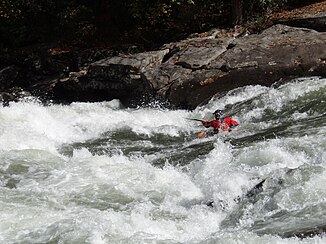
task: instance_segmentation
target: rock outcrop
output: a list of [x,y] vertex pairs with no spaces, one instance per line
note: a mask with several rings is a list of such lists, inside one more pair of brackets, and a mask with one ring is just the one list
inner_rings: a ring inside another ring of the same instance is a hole
[[139,105],[140,101],[147,101],[153,97],[165,99],[177,107],[193,108],[209,100],[211,97],[241,86],[257,84],[269,86],[277,82],[283,82],[299,76],[326,76],[326,33],[309,29],[292,27],[278,24],[267,29],[261,33],[252,35],[229,33],[218,30],[213,31],[205,36],[191,38],[178,42],[164,45],[161,50],[130,55],[123,55],[105,59],[92,63],[84,73],[73,76],[68,79],[64,79],[57,83],[54,89],[55,97],[65,100],[79,100],[83,98],[94,100],[112,99],[116,98],[121,100],[126,106]]
[[154,69],[161,64],[164,57],[168,54],[169,50],[160,50],[160,51],[141,53],[134,55],[123,55],[105,59],[92,63],[86,71],[71,74],[70,78],[60,80],[55,87],[54,90],[55,97],[61,100],[70,101],[77,99],[80,101],[99,101],[103,100],[120,99],[125,105],[138,105],[149,100],[145,99],[155,95],[152,84],[147,79],[145,75],[146,71]]

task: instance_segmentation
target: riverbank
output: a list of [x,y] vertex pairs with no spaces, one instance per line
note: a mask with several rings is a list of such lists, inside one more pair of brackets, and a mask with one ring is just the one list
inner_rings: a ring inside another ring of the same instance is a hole
[[[70,49],[70,48],[42,46],[29,50],[8,51],[1,54],[2,63],[0,73],[1,89],[1,99],[4,103],[17,100],[25,96],[34,95],[45,101],[63,102],[82,101],[102,101],[118,98],[127,106],[137,106],[149,102],[153,99],[165,101],[176,107],[193,108],[209,99],[216,94],[222,94],[236,87],[253,84],[271,85],[278,81],[283,82],[298,76],[325,76],[325,35],[323,30],[325,18],[325,1],[304,8],[280,13],[274,13],[267,18],[264,24],[270,28],[260,33],[252,33],[253,29],[250,25],[228,29],[213,29],[208,32],[195,34],[184,40],[164,45],[158,50],[149,52],[141,52],[137,46],[129,46],[114,48]],[[306,29],[288,27],[292,25]],[[284,25],[275,25],[280,22]]]

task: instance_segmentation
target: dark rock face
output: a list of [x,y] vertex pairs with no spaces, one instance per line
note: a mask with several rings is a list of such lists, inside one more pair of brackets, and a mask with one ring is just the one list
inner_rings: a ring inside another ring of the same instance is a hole
[[4,69],[0,70],[0,90],[5,90],[9,88],[13,87],[13,86],[18,75],[18,71],[16,67],[14,66],[9,66],[5,68]]
[[[110,56],[116,55],[115,51],[106,49],[100,50],[72,50],[49,49],[43,46],[42,46],[24,50],[0,50],[0,101],[5,103],[18,100],[23,97],[33,95],[38,97],[46,102],[53,98],[53,89],[59,78],[63,78],[74,72],[78,72],[83,67],[97,60]],[[75,98],[71,100],[76,100]]]
[[286,81],[296,77],[305,76],[326,76],[326,34],[309,29],[297,28],[281,25],[276,25],[258,34],[238,36],[234,33],[230,34],[218,30],[205,37],[197,37],[170,44],[164,45],[161,50],[130,55],[112,57],[91,64],[88,69],[81,75],[62,80],[55,86],[54,93],[57,97],[69,100],[101,100],[117,98],[128,106],[133,105],[139,101],[144,101],[145,97],[157,96],[167,100],[177,107],[193,108],[207,101],[213,96],[241,86],[256,84],[269,86],[278,81]]
[[101,60],[91,64],[86,72],[81,72],[73,74],[71,78],[67,79],[63,79],[58,82],[54,89],[54,93],[56,98],[68,101],[72,101],[76,100],[83,101],[100,101],[105,100],[120,99],[122,103],[128,106],[138,105],[142,102],[148,102],[151,97],[155,95],[152,84],[147,80],[144,71],[162,63],[163,56],[168,53],[167,49],[162,51],[142,53],[136,55],[124,56],[118,56]]
[[326,30],[326,18],[325,16],[322,16],[318,17],[310,17],[302,19],[298,19],[288,20],[279,21],[279,24],[282,24],[294,27],[305,28],[313,29],[321,32],[325,32]]

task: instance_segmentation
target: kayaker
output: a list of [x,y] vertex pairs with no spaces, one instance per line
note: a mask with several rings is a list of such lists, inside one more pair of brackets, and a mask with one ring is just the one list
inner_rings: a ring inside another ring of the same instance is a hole
[[215,119],[210,121],[207,121],[203,120],[202,123],[206,128],[213,127],[214,131],[214,134],[216,134],[220,131],[218,130],[224,131],[228,131],[230,132],[234,127],[238,126],[239,123],[228,116],[222,118],[223,112],[222,110],[217,110],[213,112]]

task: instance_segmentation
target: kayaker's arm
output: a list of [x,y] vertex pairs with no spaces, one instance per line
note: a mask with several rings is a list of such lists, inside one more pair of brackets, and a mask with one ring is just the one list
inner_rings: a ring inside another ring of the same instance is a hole
[[212,123],[209,121],[207,121],[203,120],[202,122],[203,126],[206,126],[204,127],[208,128],[212,126]]
[[189,120],[198,121],[202,123],[204,127],[205,126],[207,128],[212,126],[212,122],[210,121],[203,120],[199,119],[196,119],[188,118]]
[[230,128],[233,128],[239,125],[240,124],[236,121],[232,119],[231,118]]

